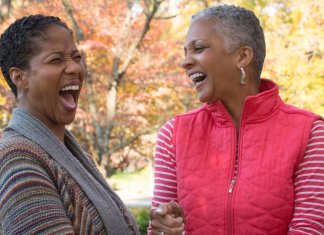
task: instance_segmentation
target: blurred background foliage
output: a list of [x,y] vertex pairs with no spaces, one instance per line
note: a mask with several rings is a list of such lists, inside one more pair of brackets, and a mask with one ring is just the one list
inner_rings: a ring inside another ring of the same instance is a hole
[[[137,171],[152,164],[156,132],[163,123],[175,115],[192,109],[200,105],[188,79],[180,66],[183,55],[183,45],[185,34],[188,28],[191,14],[213,4],[223,3],[241,5],[255,12],[260,20],[265,32],[267,47],[267,54],[262,77],[271,78],[279,84],[282,98],[289,103],[312,111],[324,115],[324,68],[323,64],[324,36],[324,2],[316,0],[287,0],[283,1],[273,0],[255,0],[219,1],[197,0],[94,0],[90,2],[85,0],[2,0],[0,11],[0,33],[17,18],[27,15],[39,13],[58,16],[67,22],[74,32],[75,39],[84,56],[87,69],[87,76],[82,93],[76,120],[69,127],[83,146],[93,157],[102,171],[109,177],[118,172]],[[4,127],[8,122],[12,108],[16,105],[15,99],[1,77],[0,82],[0,128]]]

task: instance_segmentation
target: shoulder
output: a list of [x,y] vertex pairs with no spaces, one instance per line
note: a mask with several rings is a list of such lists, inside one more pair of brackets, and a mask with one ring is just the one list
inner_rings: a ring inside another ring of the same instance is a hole
[[163,124],[159,130],[159,132],[172,132],[174,127],[175,119],[176,118],[173,118],[169,120]]
[[16,151],[23,152],[28,151],[37,152],[44,152],[40,146],[25,137],[14,131],[9,129],[5,132],[3,137],[0,141],[0,146],[1,154],[0,156],[8,154]]
[[282,102],[281,108],[280,108],[282,112],[286,112],[284,113],[294,115],[299,115],[299,116],[313,120],[313,121],[322,119],[323,121],[323,118],[319,115],[307,110],[299,108],[295,106],[289,104],[283,103]]
[[324,120],[322,119],[317,119],[319,120],[315,120],[313,123],[312,128],[315,129],[324,129]]
[[167,146],[171,146],[172,144],[173,134],[174,128],[175,118],[173,118],[163,124],[160,128],[157,135],[156,146],[167,145]]
[[203,105],[202,107],[195,109],[186,113],[177,115],[163,124],[159,130],[159,135],[168,136],[168,137],[172,137],[173,134],[172,134],[176,128],[176,126],[180,119],[183,120],[189,118],[193,118],[200,113],[205,111],[205,109]]
[[52,165],[53,161],[49,157],[47,153],[38,145],[32,141],[10,129],[7,129],[4,134],[3,138],[0,141],[0,169],[8,163],[8,162],[13,163],[19,163],[19,165],[28,164],[28,165],[33,164],[44,167],[46,165]]
[[316,137],[318,142],[319,140],[320,142],[319,137],[324,138],[324,120],[322,119],[318,119],[320,120],[316,120],[312,123],[311,132],[311,136]]
[[175,116],[175,119],[185,117],[191,117],[196,115],[200,113],[205,111],[205,105],[204,105],[200,107],[192,110],[188,112],[181,114]]

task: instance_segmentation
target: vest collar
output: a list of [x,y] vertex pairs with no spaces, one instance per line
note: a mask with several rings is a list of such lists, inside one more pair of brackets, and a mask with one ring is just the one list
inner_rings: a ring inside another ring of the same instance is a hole
[[[260,86],[260,92],[253,96],[247,96],[245,99],[242,115],[242,119],[241,122],[256,122],[261,121],[270,117],[278,109],[282,102],[279,96],[279,90],[277,85],[273,81],[266,79],[261,79]],[[223,125],[231,125],[232,121],[230,115],[225,107],[222,102],[219,100],[212,104],[205,104],[202,108],[206,110],[211,113],[215,123]]]

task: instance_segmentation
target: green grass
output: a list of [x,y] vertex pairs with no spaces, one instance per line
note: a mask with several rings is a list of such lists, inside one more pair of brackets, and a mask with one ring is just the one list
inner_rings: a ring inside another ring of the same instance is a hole
[[147,234],[147,226],[148,228],[150,218],[149,217],[149,208],[135,208],[131,207],[130,210],[135,218],[136,221],[139,228],[140,234],[143,235]]
[[[121,196],[122,200],[136,196],[141,196],[148,197],[150,194],[152,189],[149,184],[152,184],[153,174],[148,167],[138,172],[132,173],[127,172],[117,173],[112,176],[108,181],[112,188]],[[140,231],[140,235],[147,235],[147,229],[150,220],[149,215],[150,207],[142,207],[128,206],[133,215],[136,221]]]
[[120,190],[127,187],[131,181],[139,182],[142,178],[143,173],[141,172],[136,172],[134,173],[116,173],[108,180],[114,184],[113,186],[115,190]]
[[153,172],[146,168],[138,172],[132,173],[119,173],[112,176],[108,181],[110,185],[120,196],[124,201],[131,200],[135,198],[150,198],[152,194],[153,188]]

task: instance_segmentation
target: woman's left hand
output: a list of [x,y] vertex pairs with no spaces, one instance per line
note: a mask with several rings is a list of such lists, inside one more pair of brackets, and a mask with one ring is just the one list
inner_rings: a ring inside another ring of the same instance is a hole
[[165,203],[160,205],[158,209],[154,210],[151,210],[151,220],[152,234],[157,235],[163,235],[161,234],[168,235],[182,235],[184,231],[184,217],[183,212],[181,208],[178,204],[174,202],[169,202],[171,203]]

